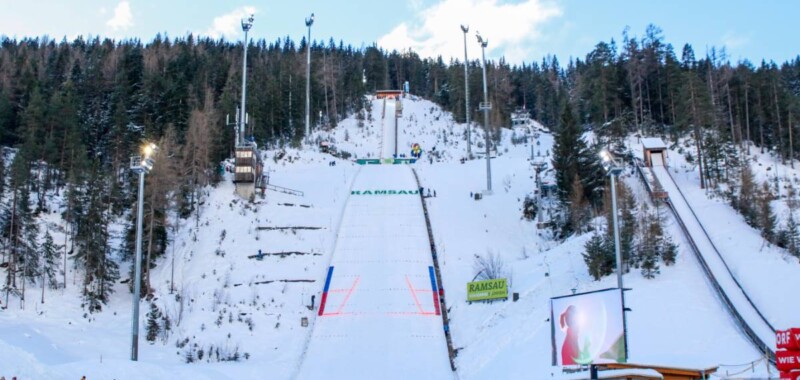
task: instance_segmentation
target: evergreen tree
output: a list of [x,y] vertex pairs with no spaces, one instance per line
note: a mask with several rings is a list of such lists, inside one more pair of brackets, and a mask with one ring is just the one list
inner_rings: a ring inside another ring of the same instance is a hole
[[[635,256],[634,252],[635,244],[635,240],[638,230],[638,222],[635,214],[636,202],[629,188],[621,181],[616,181],[617,187],[618,208],[620,229],[620,251],[622,255],[624,265],[629,267],[634,265]],[[613,220],[611,198],[610,181],[604,192],[605,195],[603,201],[604,208],[603,211],[606,217],[606,222],[609,239],[613,239]]]
[[571,231],[579,233],[584,232],[584,228],[591,218],[588,202],[582,197],[583,187],[577,174],[573,176],[571,197],[569,201],[569,214],[570,218],[565,234]]
[[[32,221],[32,215],[29,204],[29,191],[30,167],[24,150],[19,150],[15,156],[10,168],[9,189],[11,193],[7,199],[9,203],[5,205],[0,223],[0,232],[5,241],[6,263],[5,267],[6,277],[3,290],[5,291],[7,301],[10,294],[23,295],[18,289],[17,275],[21,274],[24,276],[33,270],[25,264],[31,264],[32,258],[28,257],[32,250],[26,238],[30,228],[35,226]],[[22,284],[24,288],[24,279]]]
[[738,196],[732,196],[731,205],[741,213],[748,225],[755,227],[758,227],[757,209],[756,204],[757,192],[757,188],[753,173],[749,163],[745,163],[741,169]]
[[798,231],[798,224],[794,216],[794,212],[790,209],[788,216],[786,224],[786,229],[784,233],[785,237],[786,244],[786,248],[789,252],[793,256],[800,258],[800,231]]
[[670,235],[664,235],[661,253],[661,258],[665,265],[670,266],[675,263],[678,251],[678,246],[675,244]]
[[573,194],[574,189],[573,184],[579,172],[578,168],[580,152],[586,150],[586,143],[582,138],[582,134],[574,117],[571,107],[568,102],[562,111],[558,129],[555,131],[552,164],[556,172],[556,184],[559,197],[561,201],[566,203],[572,199],[575,195],[579,198],[583,198],[583,194]]
[[655,277],[660,271],[658,263],[664,242],[663,230],[657,213],[644,210],[643,219],[645,228],[643,234],[640,244],[638,264],[642,275],[646,278],[651,279]]
[[38,244],[38,238],[39,228],[33,212],[30,207],[29,200],[30,196],[28,188],[23,186],[20,192],[19,201],[17,205],[17,212],[19,227],[19,241],[16,246],[19,254],[19,269],[27,281],[33,282],[39,277],[41,268],[40,261],[40,256]]
[[82,293],[84,300],[84,306],[91,312],[97,312],[102,310],[102,305],[108,302],[109,296],[113,291],[113,285],[119,276],[117,263],[110,258],[111,251],[108,241],[109,237],[107,228],[109,216],[107,212],[108,207],[106,203],[108,193],[107,182],[100,173],[98,165],[96,162],[87,180],[80,188],[77,201],[81,212],[76,216],[74,244],[76,252],[73,258],[83,272]]
[[613,245],[613,241],[609,240],[608,237],[596,232],[587,242],[585,246],[584,260],[588,268],[589,273],[596,281],[607,275],[613,273],[615,265],[614,261],[615,259]]
[[761,229],[762,237],[768,241],[774,243],[775,241],[775,235],[776,217],[773,211],[772,212],[771,202],[773,198],[767,182],[763,182],[763,186],[756,199],[758,218],[758,223]]
[[41,248],[42,256],[42,281],[43,287],[48,286],[52,289],[57,289],[59,284],[58,285],[57,271],[59,267],[59,252],[63,247],[58,245],[54,242],[53,238],[49,231],[46,231]]
[[150,303],[150,309],[147,315],[146,334],[146,341],[153,343],[159,335],[161,331],[160,321],[162,318],[162,314],[158,307],[154,303]]

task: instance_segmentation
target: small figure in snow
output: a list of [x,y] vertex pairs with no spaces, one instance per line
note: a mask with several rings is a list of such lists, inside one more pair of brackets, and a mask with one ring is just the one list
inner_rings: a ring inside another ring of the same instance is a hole
[[470,198],[473,198],[473,194],[474,193],[470,192]]
[[258,253],[256,256],[256,259],[260,261],[261,260],[263,260],[263,257],[264,255],[260,249],[259,248]]

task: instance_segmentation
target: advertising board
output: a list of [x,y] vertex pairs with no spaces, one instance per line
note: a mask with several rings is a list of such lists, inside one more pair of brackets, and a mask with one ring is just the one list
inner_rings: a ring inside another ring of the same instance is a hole
[[467,302],[490,300],[497,299],[508,299],[508,290],[506,278],[501,279],[494,279],[467,283]]
[[585,365],[595,363],[626,362],[626,344],[624,330],[624,321],[621,290],[616,288],[552,298],[551,299],[551,324],[553,356],[553,365]]

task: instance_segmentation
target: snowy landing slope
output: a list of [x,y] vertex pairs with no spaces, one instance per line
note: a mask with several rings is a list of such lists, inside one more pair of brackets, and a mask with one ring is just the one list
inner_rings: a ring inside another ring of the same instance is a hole
[[653,172],[669,195],[670,201],[691,235],[701,255],[728,298],[748,325],[764,344],[771,348],[775,347],[775,332],[751,301],[745,290],[740,287],[720,255],[719,255],[713,243],[694,213],[665,166],[653,166]]
[[452,378],[441,319],[424,216],[412,171],[407,166],[365,166],[356,179],[342,219],[319,310],[308,349],[298,379],[336,378],[359,379],[389,378],[404,379],[426,378],[437,379]]

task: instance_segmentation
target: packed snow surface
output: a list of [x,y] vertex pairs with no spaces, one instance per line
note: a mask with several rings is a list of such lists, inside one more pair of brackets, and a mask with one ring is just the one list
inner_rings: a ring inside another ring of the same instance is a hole
[[418,189],[410,166],[381,165],[363,167],[356,178],[340,225],[322,301],[305,358],[298,379],[340,378],[345,379],[400,379],[427,378],[446,379],[452,377],[439,307],[429,241]]

